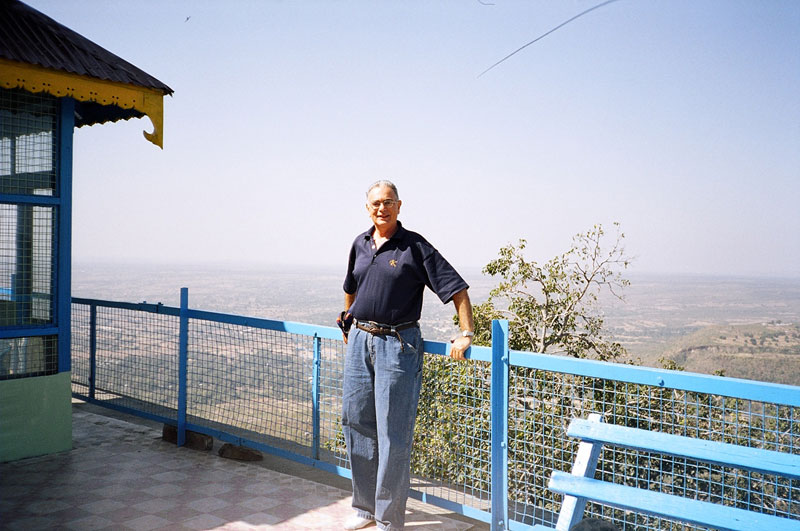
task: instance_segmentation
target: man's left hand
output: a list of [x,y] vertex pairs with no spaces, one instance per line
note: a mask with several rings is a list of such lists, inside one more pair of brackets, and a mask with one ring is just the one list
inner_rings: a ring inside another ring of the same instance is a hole
[[459,336],[452,340],[451,339],[451,343],[450,358],[457,360],[465,360],[465,352],[470,346],[472,342],[470,337]]

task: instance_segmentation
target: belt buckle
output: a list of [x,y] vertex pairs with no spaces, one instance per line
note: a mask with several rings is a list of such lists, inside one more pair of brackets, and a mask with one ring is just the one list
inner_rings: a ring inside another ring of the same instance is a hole
[[375,334],[379,334],[382,328],[376,325],[376,323],[369,321],[364,322],[360,321],[356,324],[363,330],[374,335]]

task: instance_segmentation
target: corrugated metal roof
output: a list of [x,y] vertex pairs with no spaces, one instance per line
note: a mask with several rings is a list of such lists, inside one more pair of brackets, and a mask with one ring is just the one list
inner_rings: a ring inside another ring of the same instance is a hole
[[171,95],[174,91],[161,81],[77,33],[18,0],[0,0],[0,57],[9,60],[108,81],[124,83],[154,89]]

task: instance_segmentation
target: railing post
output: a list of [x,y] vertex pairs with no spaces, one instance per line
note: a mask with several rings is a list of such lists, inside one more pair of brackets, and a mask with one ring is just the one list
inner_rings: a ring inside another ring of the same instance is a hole
[[316,333],[313,338],[313,356],[312,379],[312,457],[315,461],[319,459],[320,432],[320,409],[319,405],[320,395],[320,381],[321,339]]
[[493,320],[492,325],[491,403],[491,418],[492,422],[491,441],[491,527],[492,531],[497,531],[508,529],[508,420],[509,398],[509,353],[508,320]]
[[95,399],[96,391],[96,362],[97,340],[97,304],[90,304],[90,332],[89,343],[90,353],[89,364],[89,399]]
[[188,288],[183,287],[180,292],[180,310],[179,341],[179,368],[177,426],[177,446],[183,446],[185,442],[187,399],[187,381],[188,349]]

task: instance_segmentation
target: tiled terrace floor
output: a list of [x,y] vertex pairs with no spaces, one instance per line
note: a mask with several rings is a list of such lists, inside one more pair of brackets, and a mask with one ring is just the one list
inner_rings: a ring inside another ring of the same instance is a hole
[[[297,530],[338,530],[351,511],[347,480],[336,477],[322,482],[277,471],[270,467],[275,458],[266,455],[263,463],[244,463],[220,458],[215,451],[203,452],[177,447],[161,440],[161,431],[156,425],[107,416],[94,406],[73,404],[73,451],[0,464],[0,529],[19,530],[48,529],[72,529],[76,530],[115,529],[150,530],[154,529]],[[486,529],[485,524],[466,521],[434,507],[409,499],[406,528],[416,530],[459,530]]]

